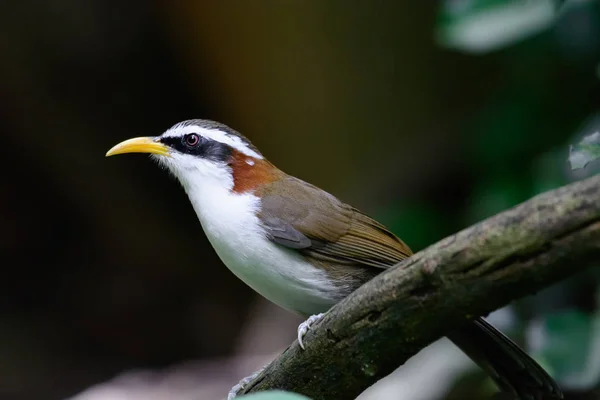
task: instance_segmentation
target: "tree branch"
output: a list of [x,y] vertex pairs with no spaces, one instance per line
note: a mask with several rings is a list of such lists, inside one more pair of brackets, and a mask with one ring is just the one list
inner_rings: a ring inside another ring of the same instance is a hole
[[582,271],[600,258],[600,175],[540,195],[518,206],[479,223],[443,240],[416,254],[367,283],[329,311],[323,319],[305,336],[306,350],[302,352],[296,341],[275,360],[246,388],[246,393],[277,388],[304,394],[314,399],[341,399],[354,398],[375,382],[392,372],[424,347],[475,317],[486,314],[514,300],[533,293],[558,281]]

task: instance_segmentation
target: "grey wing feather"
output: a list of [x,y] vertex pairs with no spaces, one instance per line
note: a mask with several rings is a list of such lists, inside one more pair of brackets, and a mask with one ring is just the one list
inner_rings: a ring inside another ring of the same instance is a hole
[[279,218],[271,216],[268,216],[262,219],[270,240],[286,247],[294,249],[303,249],[311,247],[313,243],[310,239],[297,230],[293,228],[291,224]]

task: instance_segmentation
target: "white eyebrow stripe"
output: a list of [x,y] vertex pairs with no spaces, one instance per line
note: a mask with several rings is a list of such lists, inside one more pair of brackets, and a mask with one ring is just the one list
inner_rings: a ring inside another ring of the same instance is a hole
[[180,137],[186,134],[192,133],[196,133],[207,138],[230,146],[236,150],[248,156],[258,159],[263,159],[264,157],[247,146],[239,137],[231,135],[217,129],[209,129],[194,125],[187,125],[189,126],[175,127],[168,130],[161,136],[166,137]]

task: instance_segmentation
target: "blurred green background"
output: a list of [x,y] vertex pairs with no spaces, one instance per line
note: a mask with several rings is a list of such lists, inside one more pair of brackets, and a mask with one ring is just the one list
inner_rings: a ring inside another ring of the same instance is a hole
[[[77,400],[140,399],[220,399],[234,383],[269,361],[293,340],[299,319],[263,301],[219,263],[179,185],[143,155],[104,159],[107,148],[128,137],[158,134],[182,119],[205,118],[222,121],[246,135],[281,169],[321,187],[379,219],[416,250],[544,191],[596,172],[597,166],[571,172],[567,163],[569,145],[600,129],[600,5],[598,1],[504,0],[388,1],[355,2],[337,1],[133,1],[22,0],[0,4],[0,141],[1,147],[0,244],[3,274],[0,280],[0,399],[61,399],[78,394]],[[597,310],[600,273],[591,271],[491,315],[491,319],[528,350],[564,386],[570,399],[599,398],[594,390],[600,380],[600,315]],[[486,398],[494,391],[492,384],[457,351],[442,340],[362,396],[366,399],[445,399]]]

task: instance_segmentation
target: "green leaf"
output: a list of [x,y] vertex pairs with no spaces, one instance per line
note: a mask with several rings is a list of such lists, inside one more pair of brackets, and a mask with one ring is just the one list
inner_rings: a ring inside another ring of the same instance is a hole
[[446,0],[442,3],[436,35],[438,41],[442,46],[475,53],[483,53],[499,49],[517,42],[539,33],[550,27],[554,22],[557,8],[555,0],[537,0],[533,1],[515,0]]
[[282,391],[266,391],[262,392],[246,395],[238,397],[245,400],[310,400],[309,398],[295,393]]
[[585,136],[578,144],[569,146],[569,156],[568,160],[572,170],[581,169],[585,168],[590,163],[600,158],[600,132],[595,132],[595,133]]

